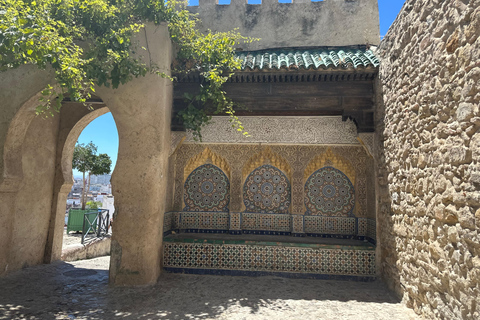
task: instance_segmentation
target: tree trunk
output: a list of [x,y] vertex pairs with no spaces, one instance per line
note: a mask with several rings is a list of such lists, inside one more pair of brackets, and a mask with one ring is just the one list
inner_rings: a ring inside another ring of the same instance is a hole
[[[88,175],[88,179],[87,192],[87,196],[89,191],[90,188],[90,184],[91,180],[90,181],[91,177],[91,172],[89,172]],[[88,200],[88,199],[89,198],[85,199]]]
[[82,203],[81,209],[84,210],[85,210],[85,202],[86,204],[85,198],[86,194],[85,193],[85,187],[86,183],[85,176],[85,172],[83,172],[83,184],[81,200],[81,205]]

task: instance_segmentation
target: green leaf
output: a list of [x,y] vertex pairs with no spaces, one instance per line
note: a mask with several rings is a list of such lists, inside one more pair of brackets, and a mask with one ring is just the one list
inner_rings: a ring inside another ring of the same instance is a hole
[[[129,40],[142,30],[145,22],[153,22],[157,24],[167,22],[170,34],[178,49],[177,57],[178,63],[174,71],[188,72],[193,71],[197,72],[203,77],[200,93],[185,95],[189,102],[186,111],[179,114],[186,128],[194,132],[194,138],[201,141],[201,130],[212,118],[207,114],[216,113],[229,115],[233,126],[243,131],[240,121],[234,114],[234,104],[221,89],[241,63],[234,57],[234,46],[242,42],[250,42],[254,39],[242,37],[236,30],[227,32],[200,32],[197,28],[197,18],[185,9],[186,5],[178,0],[160,1],[156,0],[128,1],[92,0],[72,1],[42,0],[39,4],[34,0],[29,3],[16,0],[1,0],[2,4],[0,23],[0,72],[29,62],[42,69],[49,65],[54,69],[56,82],[60,85],[60,93],[68,93],[73,101],[84,102],[94,90],[93,84],[116,88],[136,77],[144,76],[150,72],[171,80],[174,79],[149,60],[149,49],[146,44],[141,52],[146,61],[138,58],[136,44]],[[50,85],[41,93],[45,96],[36,112],[47,115],[59,110],[62,105],[59,97],[52,107],[49,97],[55,95]]]

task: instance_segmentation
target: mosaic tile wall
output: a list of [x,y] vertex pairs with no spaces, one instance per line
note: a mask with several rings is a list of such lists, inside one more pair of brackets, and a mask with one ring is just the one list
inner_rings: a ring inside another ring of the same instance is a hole
[[[323,154],[332,154],[348,162],[355,171],[354,191],[355,195],[355,205],[353,213],[356,217],[367,217],[367,188],[373,188],[374,184],[367,184],[367,164],[369,157],[364,148],[360,145],[341,146],[297,145],[271,145],[267,146],[255,144],[203,144],[183,143],[175,152],[175,163],[174,202],[173,211],[182,211],[184,204],[184,170],[189,160],[204,151],[207,146],[214,155],[218,155],[227,162],[231,171],[229,176],[230,180],[230,200],[229,211],[234,212],[245,212],[246,208],[243,199],[244,176],[242,171],[251,159],[262,153],[266,148],[270,148],[272,154],[276,154],[287,162],[291,170],[289,177],[291,189],[291,203],[289,213],[302,215],[306,213],[305,200],[305,187],[306,179],[304,175],[307,168],[312,160]],[[263,164],[274,165],[267,156]]]
[[355,192],[352,184],[346,175],[339,170],[327,166],[315,171],[307,180],[305,186],[305,197],[306,215],[338,216],[343,217],[353,216],[353,209],[355,205]]
[[345,276],[375,276],[375,251],[373,247],[369,249],[355,247],[350,249],[328,249],[313,247],[316,245],[295,246],[240,244],[221,244],[174,242],[165,241],[163,246],[164,252],[164,268],[184,269],[219,270],[304,274],[340,275]]
[[164,219],[163,232],[164,236],[169,234],[173,231],[178,231],[180,223],[180,219],[181,213],[179,212],[168,212],[164,214]]
[[180,218],[178,229],[183,230],[229,230],[229,213],[221,212],[213,212],[209,213],[197,212],[182,212]]
[[372,219],[367,219],[367,236],[375,241],[376,241],[376,220]]
[[208,213],[200,212],[167,212],[164,218],[164,234],[168,235],[172,230],[178,232],[182,230],[187,230],[190,232],[208,232],[212,231],[216,232],[225,233],[229,232],[234,234],[245,233],[294,235],[298,236],[309,235],[313,235],[324,236],[329,235],[336,236],[357,236],[369,238],[375,242],[376,225],[373,219],[349,217],[332,217],[280,214],[239,213],[215,212]]
[[330,234],[353,235],[357,235],[356,224],[356,218],[342,217],[334,217],[312,216],[304,216],[304,229],[307,234],[311,233],[316,234]]
[[230,195],[230,191],[228,178],[222,170],[214,165],[210,164],[206,164],[196,168],[188,177],[185,182],[184,189],[184,195],[185,207],[182,211],[213,212],[222,212],[228,211],[228,207]]
[[164,214],[163,233],[165,234],[163,235],[170,234],[171,230],[175,229],[173,225],[172,220],[174,213],[172,212],[168,212]]
[[246,179],[243,190],[243,195],[246,212],[259,213],[288,213],[288,209],[290,205],[291,199],[290,183],[288,179],[282,171],[275,167],[270,165],[264,165],[253,170]]
[[368,220],[370,219],[364,218],[358,218],[358,233],[356,233],[360,236],[368,236]]
[[245,213],[241,213],[241,229],[244,230],[267,231],[276,232],[291,232],[291,219],[290,215],[280,214],[265,214]]

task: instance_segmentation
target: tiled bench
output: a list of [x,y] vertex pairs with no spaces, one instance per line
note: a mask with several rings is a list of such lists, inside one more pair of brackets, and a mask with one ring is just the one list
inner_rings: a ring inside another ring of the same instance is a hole
[[[282,236],[257,236],[247,235],[237,236],[217,234],[173,234],[164,238],[164,269],[168,272],[225,275],[238,275],[249,276],[272,275],[286,277],[370,281],[375,279],[375,246],[365,241],[331,239],[309,238],[308,243],[300,242],[304,239]],[[245,240],[251,237],[255,240]]]

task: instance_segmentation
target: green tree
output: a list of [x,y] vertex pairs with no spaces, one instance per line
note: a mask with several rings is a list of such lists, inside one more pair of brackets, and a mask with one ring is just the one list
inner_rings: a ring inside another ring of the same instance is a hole
[[185,2],[157,0],[0,0],[0,72],[26,64],[32,64],[42,69],[51,66],[55,72],[55,78],[60,87],[60,92],[54,92],[51,84],[42,92],[44,96],[42,103],[36,108],[39,114],[50,115],[59,110],[64,96],[68,95],[71,100],[84,103],[94,91],[95,85],[115,88],[136,77],[143,76],[150,72],[164,76],[156,66],[146,65],[136,54],[145,50],[132,41],[132,36],[140,31],[146,22],[161,23],[166,21],[172,39],[178,46],[177,60],[174,65],[176,71],[200,73],[204,79],[201,91],[196,97],[186,97],[190,102],[189,106],[181,115],[186,127],[201,138],[200,129],[209,120],[204,110],[205,106],[213,106],[215,113],[226,113],[231,116],[232,124],[242,131],[241,124],[235,116],[232,101],[225,96],[222,86],[240,65],[234,54],[234,47],[241,41],[252,41],[235,32],[201,33],[196,28],[197,19],[185,9]]
[[102,202],[98,201],[88,201],[86,204],[86,206],[90,209],[98,209],[102,204]]
[[[77,170],[83,173],[83,188],[81,197],[82,209],[85,210],[87,194],[90,188],[91,175],[101,175],[110,173],[112,163],[110,157],[106,154],[101,154],[97,155],[97,147],[91,142],[86,145],[77,143],[74,149],[72,165],[72,168]],[[86,173],[88,173],[88,182],[87,184]]]

